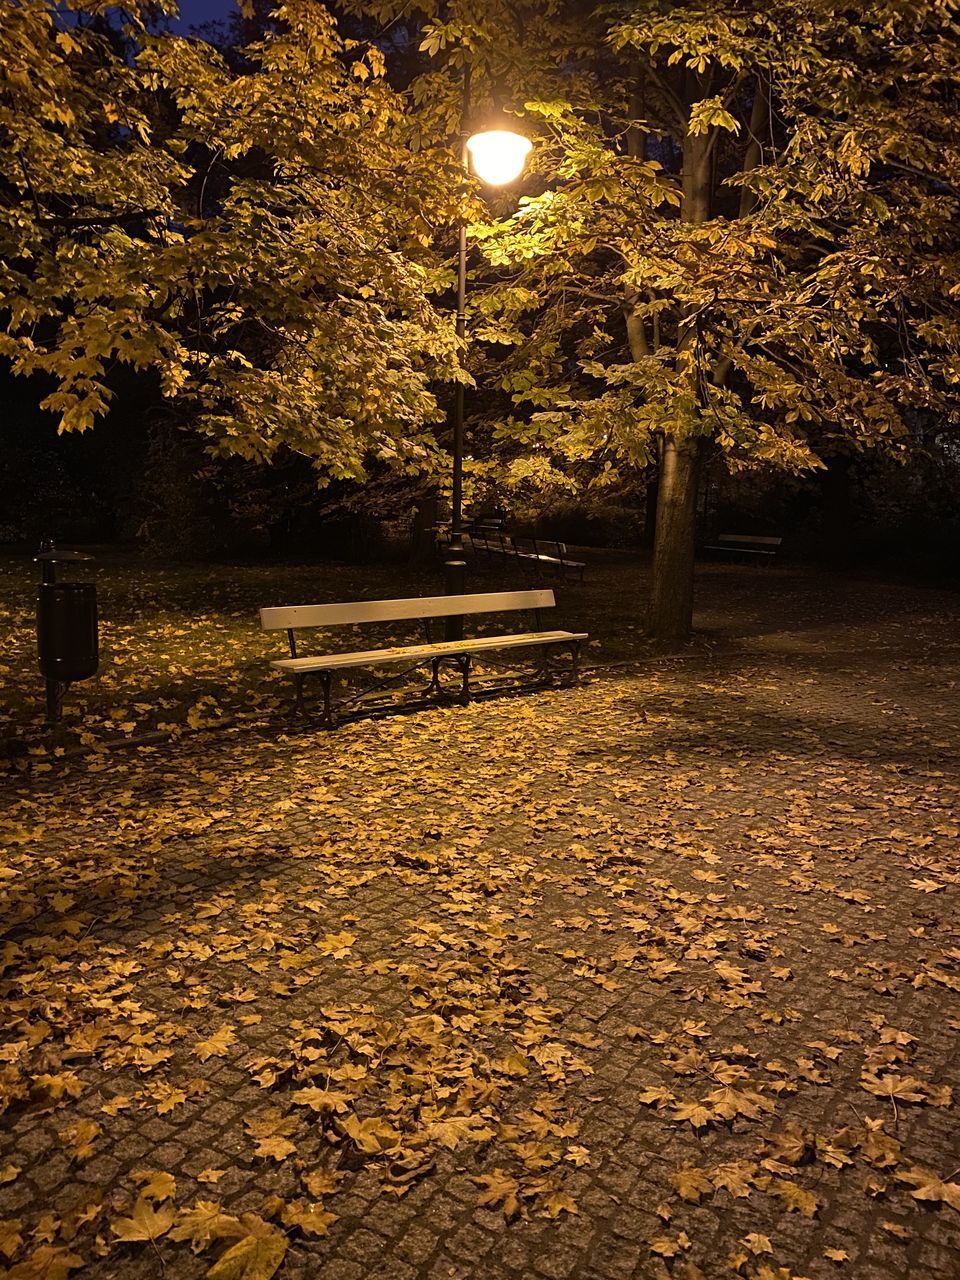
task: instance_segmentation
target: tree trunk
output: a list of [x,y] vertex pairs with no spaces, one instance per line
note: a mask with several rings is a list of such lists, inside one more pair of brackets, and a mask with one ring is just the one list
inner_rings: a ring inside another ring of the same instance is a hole
[[[682,433],[666,431],[662,441],[649,632],[654,639],[668,643],[676,643],[687,639],[692,627],[694,554],[696,539],[697,502],[702,442],[699,434],[694,434],[688,429]],[[701,224],[710,217],[712,161],[709,135],[687,135],[684,141],[682,218],[690,223]],[[695,337],[691,325],[681,325],[677,354]]]
[[697,497],[702,443],[699,437],[667,435],[663,438],[658,493],[650,626],[652,637],[673,644],[688,638],[692,625],[693,601],[693,577]]
[[[766,76],[760,75],[756,78],[754,98],[748,134],[748,141],[743,162],[743,172],[747,173],[758,166],[763,158],[763,146],[767,142],[770,125],[770,85]],[[747,187],[741,187],[739,217],[747,217],[755,206],[756,199],[753,191]]]

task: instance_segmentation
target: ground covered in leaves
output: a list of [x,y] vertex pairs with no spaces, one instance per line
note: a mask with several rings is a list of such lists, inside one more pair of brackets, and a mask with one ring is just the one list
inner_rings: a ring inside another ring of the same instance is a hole
[[134,751],[21,764],[7,779],[2,817],[0,1257],[10,1279],[74,1277],[357,1280],[704,1277],[955,1280],[960,1271],[960,852],[960,601],[941,592],[730,570],[706,585],[706,618],[723,619],[707,647],[596,676],[581,687],[348,725],[331,736],[274,717]]

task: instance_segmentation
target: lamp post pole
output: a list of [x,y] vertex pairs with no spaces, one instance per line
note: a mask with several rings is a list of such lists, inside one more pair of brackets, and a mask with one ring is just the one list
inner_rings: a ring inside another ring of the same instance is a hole
[[[466,197],[471,171],[490,186],[501,186],[519,177],[532,144],[528,138],[516,132],[501,111],[497,112],[495,121],[488,120],[486,128],[470,134],[471,96],[471,64],[466,63],[463,70],[460,133],[462,195]],[[447,595],[463,594],[466,568],[463,537],[464,386],[457,382],[451,411],[452,423],[452,480],[450,533],[444,567],[445,589]],[[467,246],[467,227],[462,212],[458,224],[458,266],[456,332],[463,348],[466,336]],[[446,621],[446,640],[460,640],[463,634],[463,617],[455,616]]]
[[[456,382],[452,412],[452,482],[450,535],[445,563],[445,593],[450,595],[464,592],[466,564],[462,533],[464,422],[464,384]],[[467,251],[467,227],[462,215],[458,224],[458,264],[456,333],[461,342],[465,339],[466,329]],[[468,62],[463,71],[460,135],[462,186],[465,190],[469,173],[468,125],[470,112],[470,88],[471,68]],[[457,640],[463,637],[463,617],[451,617],[446,620],[445,633],[446,640]]]

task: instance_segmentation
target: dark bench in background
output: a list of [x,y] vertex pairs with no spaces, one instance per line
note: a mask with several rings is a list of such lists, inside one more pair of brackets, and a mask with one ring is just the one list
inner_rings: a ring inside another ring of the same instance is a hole
[[715,543],[706,545],[703,550],[708,553],[735,556],[761,563],[769,563],[777,556],[782,543],[782,538],[778,536],[765,536],[741,534],[719,534]]

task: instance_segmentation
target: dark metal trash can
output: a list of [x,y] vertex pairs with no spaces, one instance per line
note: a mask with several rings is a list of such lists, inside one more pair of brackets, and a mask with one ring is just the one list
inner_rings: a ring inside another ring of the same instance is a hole
[[38,650],[41,672],[46,679],[67,683],[92,677],[97,671],[99,659],[97,604],[95,584],[75,582],[47,582],[39,585],[37,620]]
[[96,588],[92,582],[57,582],[57,565],[92,561],[93,557],[86,553],[77,551],[58,551],[51,541],[46,541],[34,560],[41,565],[42,580],[39,586],[37,602],[37,634],[39,663],[46,687],[47,722],[53,724],[61,719],[63,693],[70,683],[91,677],[97,672],[99,663],[98,624]]

